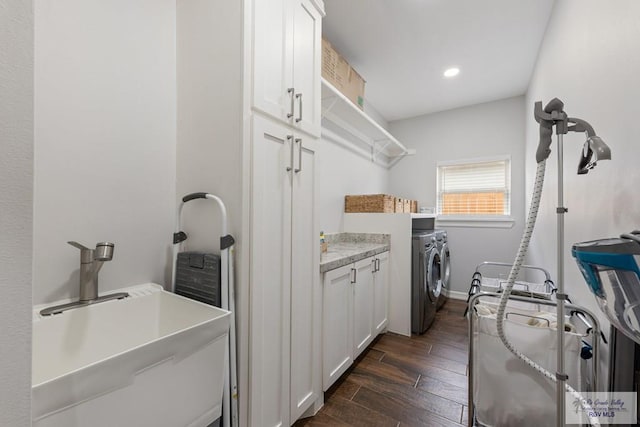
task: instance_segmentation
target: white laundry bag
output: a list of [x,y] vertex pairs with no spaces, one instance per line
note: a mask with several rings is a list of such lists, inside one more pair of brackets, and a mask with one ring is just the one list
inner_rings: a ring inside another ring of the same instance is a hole
[[[519,359],[504,347],[498,335],[495,316],[476,315],[476,327],[474,331],[473,371],[474,375],[473,391],[476,419],[482,425],[498,427],[507,426],[530,427],[551,426],[556,424],[556,385]],[[545,327],[537,327],[526,325],[528,318],[514,315],[516,313],[534,316],[535,312],[509,308],[506,311],[513,314],[505,322],[506,335],[517,349],[550,372],[555,373],[557,352],[556,330]],[[580,372],[581,335],[565,331],[565,371],[569,377],[569,382],[575,389],[581,383]]]

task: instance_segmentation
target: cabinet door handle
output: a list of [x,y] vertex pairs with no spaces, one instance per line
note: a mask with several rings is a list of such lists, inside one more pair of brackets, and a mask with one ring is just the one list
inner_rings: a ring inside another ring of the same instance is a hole
[[294,88],[288,88],[286,92],[290,94],[290,111],[287,115],[288,120],[294,116]]
[[299,102],[299,114],[298,118],[295,119],[296,123],[300,123],[298,122],[302,121],[303,111],[302,93],[299,93],[295,95]]
[[378,270],[375,269],[377,268],[376,259],[372,259],[371,263],[372,265],[372,273],[374,273]]
[[293,168],[294,154],[294,150],[293,135],[287,135],[286,139],[289,141],[290,145],[290,164],[286,169],[287,172],[290,172]]
[[377,257],[375,261],[376,263],[376,270],[375,270],[376,272],[380,270],[380,259],[378,258]]
[[298,162],[298,168],[294,169],[294,173],[298,173],[302,171],[302,150],[303,148],[302,143],[302,139],[300,138],[296,138],[294,142],[299,143]]
[[352,274],[352,278],[353,277],[350,282],[351,284],[356,283],[357,272],[358,271],[354,268],[351,269]]

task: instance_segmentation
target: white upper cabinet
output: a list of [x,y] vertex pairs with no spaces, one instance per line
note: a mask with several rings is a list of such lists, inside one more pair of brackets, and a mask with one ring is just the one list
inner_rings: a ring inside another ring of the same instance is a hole
[[322,2],[318,0],[255,0],[253,12],[253,107],[285,123],[316,137],[320,137],[321,79],[321,20],[324,15]]
[[320,136],[321,100],[321,20],[322,16],[312,0],[296,0],[294,4],[293,37],[293,64],[294,68],[293,75],[293,86],[295,90],[294,121],[295,126],[315,136]]
[[291,121],[290,115],[295,101],[295,95],[292,90],[293,80],[293,53],[291,42],[293,38],[293,21],[291,17],[291,0],[254,0],[253,5],[253,107],[275,118],[280,119],[287,123]]

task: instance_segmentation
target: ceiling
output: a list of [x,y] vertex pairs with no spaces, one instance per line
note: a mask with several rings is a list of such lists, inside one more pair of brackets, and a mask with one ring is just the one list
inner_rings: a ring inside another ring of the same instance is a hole
[[[365,90],[365,102],[371,104],[386,120],[391,121],[524,94],[528,85],[554,0],[324,0],[327,15],[323,22],[323,34],[367,82]],[[460,69],[460,75],[448,79],[443,77],[444,70],[454,66]]]

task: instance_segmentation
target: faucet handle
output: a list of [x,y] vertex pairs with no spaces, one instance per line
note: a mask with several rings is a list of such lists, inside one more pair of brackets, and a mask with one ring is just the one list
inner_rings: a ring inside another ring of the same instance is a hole
[[79,243],[74,241],[72,241],[66,242],[78,249],[80,249],[80,260],[81,264],[89,264],[93,262],[93,258],[94,250],[90,249]]
[[67,243],[72,246],[73,246],[78,249],[83,250],[90,250],[92,249],[88,248],[81,244],[75,241],[68,241]]

